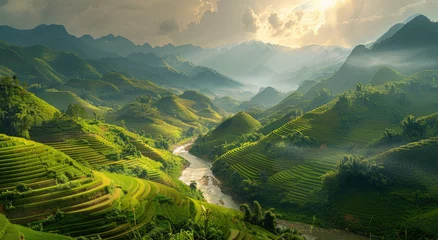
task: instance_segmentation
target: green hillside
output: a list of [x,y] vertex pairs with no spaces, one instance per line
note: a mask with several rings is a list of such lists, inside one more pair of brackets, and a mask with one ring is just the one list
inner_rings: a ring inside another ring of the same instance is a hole
[[148,134],[154,137],[162,136],[172,141],[176,141],[185,138],[194,136],[219,123],[222,119],[222,115],[213,109],[224,112],[212,103],[210,99],[203,95],[194,91],[188,91],[179,97],[175,95],[166,96],[155,98],[147,97],[139,97],[134,101],[124,106],[116,112],[110,114],[106,117],[110,122],[120,124],[123,119],[128,128],[138,131],[144,131]]
[[14,72],[6,67],[2,66],[0,66],[0,77],[4,77],[13,76],[15,75]]
[[86,78],[97,79],[102,76],[89,64],[74,54],[52,50],[42,46],[22,47],[7,44],[2,42],[0,45],[0,50],[4,57],[0,60],[0,64],[14,72],[21,80],[30,83],[39,83],[62,82],[72,78]]
[[[438,182],[436,178],[438,151],[438,139],[435,137],[395,148],[368,159],[371,163],[375,162],[383,172],[379,174],[384,176],[386,187],[376,187],[365,181],[367,177],[353,176],[343,181],[351,183],[345,185],[339,194],[333,200],[333,207],[338,208],[339,217],[345,219],[345,223],[353,230],[359,230],[367,228],[370,233],[377,235],[383,235],[388,234],[387,229],[399,229],[403,232],[407,231],[409,239],[418,239],[423,236],[438,237],[438,225],[436,221],[436,202],[438,191]],[[426,198],[428,203],[423,202]]]
[[399,81],[403,79],[403,75],[394,69],[392,68],[386,67],[377,71],[368,83],[374,86],[381,85],[383,85],[388,82],[394,82]]
[[41,240],[72,240],[72,238],[60,235],[35,231],[28,228],[17,225],[12,225],[4,215],[0,214],[0,240],[9,240],[20,239],[20,237],[24,237],[24,239]]
[[34,126],[40,125],[45,121],[51,120],[58,111],[52,106],[37,97],[33,94],[28,92],[19,85],[17,79],[13,79],[9,77],[1,77],[0,82],[0,132],[23,137],[29,137],[29,130]]
[[[430,74],[424,73],[423,77],[413,77],[394,83],[385,91],[379,91],[370,87],[358,85],[355,90],[343,94],[329,103],[306,113],[301,117],[295,118],[271,132],[259,141],[243,145],[225,153],[214,163],[213,170],[227,186],[241,196],[244,191],[244,195],[253,196],[266,202],[277,208],[283,208],[287,206],[306,206],[319,198],[318,192],[322,187],[321,176],[335,169],[339,161],[345,154],[358,153],[369,143],[380,137],[386,128],[397,128],[399,122],[407,115],[424,116],[438,111],[438,107],[435,103],[438,96],[437,86]],[[250,180],[252,188],[240,185],[243,180]],[[278,205],[280,202],[286,205]]]
[[[240,112],[235,115],[227,119],[219,125],[216,128],[205,135],[198,138],[195,143],[192,147],[190,151],[198,155],[204,155],[211,158],[216,155],[220,155],[227,147],[223,145],[230,144],[236,140],[239,136],[246,134],[251,134],[261,127],[260,123],[250,115],[244,112]],[[217,149],[219,148],[226,148],[224,149]]]
[[[0,135],[0,171],[4,172],[0,178],[0,188],[2,192],[0,203],[5,207],[0,211],[9,218],[12,223],[27,224],[32,228],[47,231],[53,231],[72,236],[85,236],[90,237],[98,235],[106,239],[121,239],[136,230],[146,229],[152,224],[176,224],[181,221],[201,221],[203,209],[210,209],[213,213],[211,221],[218,224],[224,233],[228,234],[230,228],[243,230],[242,213],[194,200],[183,195],[175,189],[153,182],[116,174],[104,172],[91,171],[64,154],[50,147],[32,141]],[[136,212],[133,216],[128,213],[132,211]],[[24,165],[27,171],[22,171]]]
[[38,97],[47,102],[58,109],[64,111],[66,111],[69,104],[78,104],[84,107],[89,117],[93,116],[93,112],[100,114],[103,114],[106,110],[95,106],[89,103],[70,91],[60,91],[53,89],[49,89],[42,92],[38,92],[37,95]]
[[214,101],[213,102],[219,107],[225,110],[226,112],[231,113],[236,113],[241,103],[241,102],[233,98],[228,96],[224,96],[224,97],[214,99]]
[[183,99],[191,100],[195,102],[195,105],[190,106],[195,110],[199,111],[210,108],[211,110],[215,111],[220,114],[223,114],[223,110],[221,109],[217,106],[206,96],[198,92],[189,90],[185,91],[182,95],[178,96]]
[[252,104],[259,105],[265,108],[268,108],[277,104],[283,100],[287,95],[284,93],[280,92],[275,89],[271,87],[266,87],[253,97],[250,101]]
[[295,108],[297,108],[302,96],[304,96],[302,94],[296,91],[295,91],[288,96],[280,102],[279,103],[263,112],[262,117],[280,117],[289,112]]

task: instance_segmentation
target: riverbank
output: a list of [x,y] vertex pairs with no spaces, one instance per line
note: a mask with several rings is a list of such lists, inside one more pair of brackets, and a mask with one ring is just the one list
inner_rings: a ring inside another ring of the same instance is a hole
[[[232,197],[232,196],[222,191],[220,180],[217,179],[211,171],[212,163],[188,153],[192,142],[187,142],[189,143],[173,147],[173,153],[186,159],[190,164],[182,172],[180,180],[189,186],[192,181],[196,181],[198,189],[202,191],[207,202],[238,210],[240,205]],[[297,222],[292,222],[280,219],[278,219],[279,227],[287,227],[296,229],[305,236],[307,240],[366,240],[367,238],[362,236],[356,235],[352,233],[336,229],[326,229],[317,227],[313,227],[309,224]]]
[[179,146],[174,149],[173,153],[186,159],[190,164],[183,170],[181,175],[179,179],[183,182],[188,185],[193,181],[196,181],[198,189],[202,191],[205,198],[207,202],[234,209],[239,209],[239,204],[234,201],[231,196],[223,192],[220,187],[220,182],[214,175],[211,170],[212,163],[208,162],[189,153],[188,151],[190,147],[191,143],[188,143],[183,145]]

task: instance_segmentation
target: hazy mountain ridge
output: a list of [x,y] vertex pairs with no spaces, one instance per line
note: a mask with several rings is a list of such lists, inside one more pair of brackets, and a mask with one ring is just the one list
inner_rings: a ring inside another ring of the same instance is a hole
[[307,98],[311,98],[316,90],[326,87],[333,93],[339,93],[353,87],[358,82],[367,83],[372,76],[380,69],[384,67],[391,67],[405,75],[409,75],[422,70],[433,69],[438,67],[438,47],[436,43],[438,40],[438,23],[432,22],[425,16],[419,14],[390,37],[374,45],[372,49],[367,49],[363,44],[355,47],[342,66],[332,77],[316,85],[308,94]]

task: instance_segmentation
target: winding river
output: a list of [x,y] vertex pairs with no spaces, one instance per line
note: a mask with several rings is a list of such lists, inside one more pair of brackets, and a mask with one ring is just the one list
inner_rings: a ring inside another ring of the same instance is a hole
[[[212,164],[207,161],[197,157],[189,153],[188,150],[192,144],[186,144],[181,146],[176,147],[173,153],[184,158],[190,162],[190,166],[183,170],[181,177],[179,179],[183,182],[188,185],[193,181],[197,181],[197,186],[202,192],[207,202],[239,210],[239,204],[234,201],[231,196],[222,192],[220,188],[220,182],[213,174],[211,170]],[[295,228],[300,231],[307,240],[366,240],[367,238],[344,231],[335,229],[325,229],[317,228],[310,230],[311,229],[310,225],[302,223],[279,220],[279,225]]]
[[231,196],[226,194],[222,192],[219,186],[220,182],[216,179],[211,170],[212,164],[209,162],[195,156],[189,153],[188,150],[191,144],[188,144],[177,147],[174,151],[174,154],[178,155],[184,158],[190,162],[190,166],[183,170],[181,177],[179,179],[183,182],[188,185],[193,181],[197,181],[197,188],[202,191],[205,198],[207,202],[223,206],[228,208],[239,209],[239,205],[233,200]]

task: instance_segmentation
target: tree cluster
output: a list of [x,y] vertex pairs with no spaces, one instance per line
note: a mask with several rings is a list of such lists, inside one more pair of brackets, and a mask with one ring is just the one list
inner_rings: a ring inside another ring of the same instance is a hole
[[368,161],[362,156],[344,156],[338,163],[336,170],[330,172],[326,174],[322,177],[323,181],[324,188],[328,191],[329,195],[333,195],[342,190],[345,185],[350,184],[369,184],[378,188],[386,188],[390,183],[390,178],[386,175],[384,167],[373,162]]

